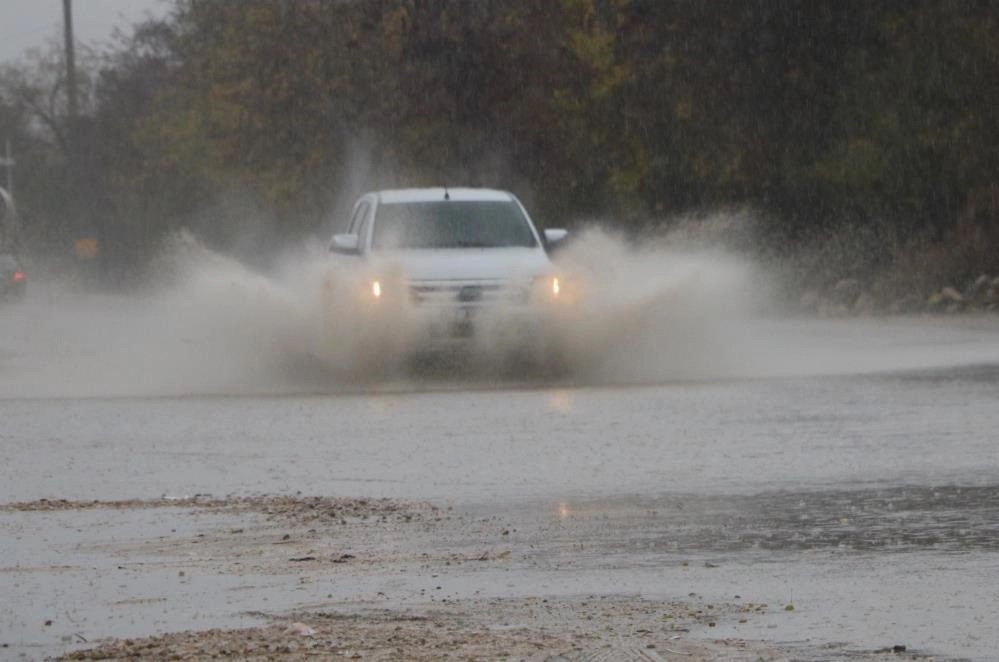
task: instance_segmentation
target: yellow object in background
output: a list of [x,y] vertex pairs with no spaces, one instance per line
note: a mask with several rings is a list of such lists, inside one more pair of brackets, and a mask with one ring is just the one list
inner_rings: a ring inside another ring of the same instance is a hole
[[97,238],[93,237],[85,237],[74,240],[74,251],[77,258],[87,260],[96,258],[99,254],[99,246]]

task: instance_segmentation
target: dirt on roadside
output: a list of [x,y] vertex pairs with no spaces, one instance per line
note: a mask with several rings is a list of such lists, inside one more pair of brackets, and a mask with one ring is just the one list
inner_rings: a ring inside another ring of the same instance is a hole
[[709,616],[685,604],[626,599],[589,598],[576,600],[540,599],[464,601],[419,612],[380,610],[361,613],[304,612],[273,619],[273,624],[265,627],[184,632],[143,639],[109,641],[97,647],[67,654],[65,660],[202,659],[216,657],[257,660],[302,660],[325,656],[374,660],[501,659],[558,660],[566,659],[639,660],[683,659],[697,661],[728,659],[777,660],[788,659],[782,652],[767,644],[740,640],[706,641],[685,638],[686,625]]
[[[921,659],[905,650],[856,651],[843,644],[824,646],[709,637],[712,628],[724,623],[743,623],[782,608],[740,599],[724,604],[709,603],[695,592],[676,600],[657,600],[635,595],[550,595],[540,586],[525,585],[530,597],[473,597],[477,592],[449,592],[445,577],[461,576],[503,583],[518,575],[526,583],[539,534],[520,532],[504,517],[456,512],[425,503],[294,495],[218,498],[206,496],[144,500],[94,501],[45,500],[0,504],[0,512],[31,519],[33,525],[56,527],[65,511],[108,511],[111,520],[121,520],[125,512],[164,508],[160,534],[170,526],[171,535],[151,535],[151,530],[134,530],[128,539],[102,536],[100,517],[71,551],[112,559],[117,570],[151,578],[171,575],[177,579],[167,585],[152,583],[148,595],[93,606],[109,615],[141,609],[171,611],[196,608],[209,614],[204,628],[183,628],[149,637],[121,636],[108,617],[102,639],[83,639],[57,649],[65,660],[194,660],[217,658],[248,660],[301,660],[323,658],[386,660],[487,659],[565,660],[818,660],[822,659],[877,660]],[[260,625],[231,628],[230,603],[206,604],[185,589],[193,574],[195,583],[222,576],[235,582],[224,590],[240,595],[241,615]],[[65,567],[8,567],[9,572],[65,574]],[[391,597],[383,594],[397,577],[409,577],[410,584]],[[325,592],[335,585],[347,585],[347,599]],[[275,601],[274,581],[288,587],[290,579],[296,583]],[[358,584],[374,586],[358,599]],[[103,576],[83,574],[89,585]],[[266,610],[246,609],[253,604],[267,605]]]

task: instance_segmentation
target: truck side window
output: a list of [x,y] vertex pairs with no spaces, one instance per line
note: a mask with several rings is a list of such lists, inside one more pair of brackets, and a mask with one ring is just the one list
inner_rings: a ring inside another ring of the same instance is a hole
[[348,230],[348,233],[353,234],[360,234],[361,226],[361,222],[366,216],[370,205],[366,202],[361,202],[356,207],[352,216]]
[[365,208],[364,211],[359,219],[359,225],[357,229],[357,233],[359,238],[359,242],[363,252],[363,248],[366,244],[365,239],[371,224],[372,208],[370,205],[364,204]]

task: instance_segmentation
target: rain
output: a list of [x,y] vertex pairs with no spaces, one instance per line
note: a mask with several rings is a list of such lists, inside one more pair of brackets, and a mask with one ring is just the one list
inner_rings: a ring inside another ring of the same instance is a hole
[[126,4],[47,0],[0,14],[0,377],[0,659],[276,659],[779,660],[994,659],[999,643],[995,570],[999,549],[999,205],[996,188],[999,20],[987,3],[617,2],[177,0]]

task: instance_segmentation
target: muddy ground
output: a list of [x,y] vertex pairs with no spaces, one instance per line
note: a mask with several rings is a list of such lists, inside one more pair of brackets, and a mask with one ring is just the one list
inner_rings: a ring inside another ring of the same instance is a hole
[[[749,500],[676,496],[642,503],[626,500],[558,504],[554,511],[529,517],[386,499],[340,499],[298,496],[217,498],[209,496],[116,501],[41,500],[0,505],[0,519],[23,551],[37,545],[34,563],[8,565],[1,571],[67,585],[113,586],[107,595],[97,590],[82,599],[96,601],[94,622],[78,619],[87,610],[47,601],[46,612],[32,612],[20,638],[0,642],[5,657],[35,658],[53,655],[72,660],[237,658],[302,660],[315,658],[388,659],[789,660],[851,659],[868,660],[926,659],[931,656],[890,640],[880,649],[859,649],[846,643],[780,642],[712,634],[754,623],[778,632],[781,620],[795,619],[796,604],[757,602],[751,591],[719,601],[690,590],[684,599],[661,599],[654,594],[679,590],[676,586],[649,586],[647,591],[574,593],[545,584],[545,573],[585,574],[642,546],[675,571],[710,572],[722,568],[726,553],[786,546],[802,527],[776,527],[771,518],[784,510],[790,495],[773,494]],[[839,520],[811,526],[812,540],[799,542],[800,547],[864,546],[864,538],[847,534],[850,525]],[[867,530],[886,503],[924,500],[927,511],[949,495],[871,493],[856,522]],[[808,512],[836,510],[837,494],[815,494]],[[110,638],[104,633],[123,630],[122,620],[130,621],[137,632],[164,631],[160,635]],[[494,590],[505,583],[512,589],[507,597]],[[784,519],[795,521],[792,506]],[[45,635],[31,643],[32,632]]]

